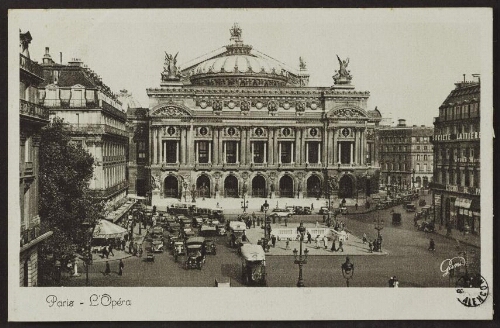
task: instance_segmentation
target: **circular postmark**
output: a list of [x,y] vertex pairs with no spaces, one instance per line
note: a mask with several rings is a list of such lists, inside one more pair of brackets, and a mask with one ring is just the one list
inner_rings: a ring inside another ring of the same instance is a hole
[[485,302],[488,297],[489,293],[489,287],[487,282],[482,276],[478,274],[474,275],[470,275],[466,273],[456,281],[455,287],[457,295],[457,300],[463,305],[467,307],[475,307],[479,306]]

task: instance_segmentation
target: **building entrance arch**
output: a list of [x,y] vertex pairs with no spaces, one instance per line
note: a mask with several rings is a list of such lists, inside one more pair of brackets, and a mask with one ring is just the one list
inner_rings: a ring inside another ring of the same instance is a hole
[[266,196],[266,183],[265,178],[261,175],[256,175],[252,180],[252,196],[255,197],[265,198]]
[[197,178],[196,187],[199,197],[208,198],[210,198],[210,179],[207,175],[203,174]]
[[230,175],[228,176],[227,176],[224,182],[224,186],[225,196],[226,197],[238,198],[238,180],[234,175]]
[[164,183],[164,189],[163,187],[164,193],[164,197],[167,198],[179,198],[179,185],[178,180],[175,176],[171,175],[170,175],[165,178]]
[[353,197],[354,189],[354,183],[353,179],[350,175],[346,174],[340,178],[339,182],[339,186],[338,197],[341,198],[351,198]]
[[417,188],[421,188],[422,186],[421,181],[421,177],[417,177],[416,180],[416,186]]
[[307,197],[309,197],[313,198],[314,197],[319,198],[321,191],[321,182],[318,176],[316,175],[311,175],[307,180]]
[[279,184],[280,197],[284,197],[293,198],[293,180],[289,175],[285,175],[281,177]]

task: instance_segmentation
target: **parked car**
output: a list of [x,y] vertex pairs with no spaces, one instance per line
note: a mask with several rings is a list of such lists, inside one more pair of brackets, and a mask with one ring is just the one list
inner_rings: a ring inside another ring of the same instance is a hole
[[416,210],[416,206],[414,204],[410,203],[408,205],[407,203],[405,207],[406,211],[407,212],[415,212]]
[[179,256],[183,256],[185,252],[185,247],[184,242],[180,241],[176,241],[174,242],[173,253],[175,262],[177,262]]
[[160,239],[154,239],[152,243],[152,251],[155,253],[162,253],[164,250],[164,244],[162,240]]
[[271,219],[272,217],[280,219],[285,218],[290,218],[292,215],[293,214],[286,209],[279,208],[275,208],[270,215]]
[[259,245],[250,244],[246,244],[241,247],[242,269],[242,282],[246,285],[267,285],[266,276],[266,269],[265,254],[263,248]]
[[392,224],[395,225],[400,225],[401,223],[401,213],[400,213],[394,212],[396,213],[392,213]]
[[310,207],[306,206],[302,208],[304,209],[303,210],[302,214],[304,215],[308,215],[312,214],[312,211]]
[[245,238],[246,241],[246,235],[245,237],[246,230],[246,226],[244,222],[236,221],[230,221],[228,225],[227,235],[229,240],[229,246],[232,248],[236,248],[242,245]]
[[324,206],[320,208],[318,213],[322,215],[324,214],[328,214],[329,210],[328,207]]
[[211,239],[205,239],[205,254],[209,254],[216,255],[216,248],[215,241]]

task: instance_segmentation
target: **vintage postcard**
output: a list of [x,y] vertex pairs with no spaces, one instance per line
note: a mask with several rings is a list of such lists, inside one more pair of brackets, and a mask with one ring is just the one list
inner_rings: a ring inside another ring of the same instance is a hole
[[9,321],[157,320],[260,320],[493,319],[492,141],[493,137],[492,10],[487,8],[409,9],[240,9],[9,10]]

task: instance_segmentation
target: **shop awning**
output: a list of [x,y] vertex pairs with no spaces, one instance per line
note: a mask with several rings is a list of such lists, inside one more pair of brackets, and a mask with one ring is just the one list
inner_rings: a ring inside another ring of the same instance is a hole
[[462,198],[458,197],[455,201],[455,206],[458,207],[468,209],[470,208],[472,201],[471,199]]
[[93,238],[112,238],[123,237],[126,233],[127,235],[127,230],[124,228],[110,222],[106,220],[100,220],[98,224],[95,227],[94,231]]
[[480,199],[478,198],[474,198],[474,200],[473,198],[470,206],[470,210],[478,212],[480,212]]

